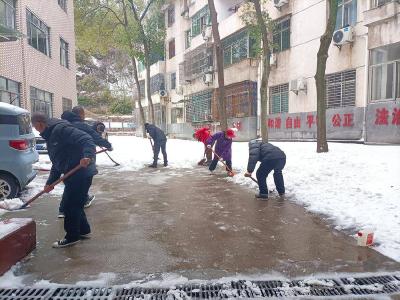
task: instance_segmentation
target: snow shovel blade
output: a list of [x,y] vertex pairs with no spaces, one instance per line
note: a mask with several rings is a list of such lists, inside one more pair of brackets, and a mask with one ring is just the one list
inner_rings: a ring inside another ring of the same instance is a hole
[[204,158],[202,159],[198,162],[199,167],[200,166],[204,166],[206,161],[206,159]]

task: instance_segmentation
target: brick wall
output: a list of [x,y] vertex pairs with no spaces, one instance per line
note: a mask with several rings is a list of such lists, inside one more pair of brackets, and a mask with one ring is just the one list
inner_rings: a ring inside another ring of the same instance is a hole
[[[57,0],[17,0],[17,29],[24,34],[24,37],[14,42],[8,42],[0,43],[0,76],[14,80],[21,83],[21,106],[29,110],[31,109],[30,92],[30,86],[53,93],[53,117],[59,117],[62,112],[62,98],[72,99],[73,105],[77,105],[76,84],[75,39],[74,27],[73,0],[67,0],[67,13],[60,7]],[[27,36],[26,11],[28,9],[44,22],[50,29],[50,41],[51,57],[49,57],[28,44]],[[63,38],[69,45],[69,68],[60,65],[60,38]]]

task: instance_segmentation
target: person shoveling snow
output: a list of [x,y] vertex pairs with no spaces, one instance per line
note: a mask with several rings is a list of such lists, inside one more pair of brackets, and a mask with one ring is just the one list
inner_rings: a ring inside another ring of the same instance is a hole
[[232,140],[235,136],[234,130],[230,129],[224,131],[218,132],[211,136],[207,141],[207,147],[212,150],[212,146],[216,143],[215,148],[213,161],[211,163],[208,169],[212,172],[215,170],[218,163],[218,161],[225,161],[226,165],[226,169],[228,173],[228,176],[233,176],[232,167]]

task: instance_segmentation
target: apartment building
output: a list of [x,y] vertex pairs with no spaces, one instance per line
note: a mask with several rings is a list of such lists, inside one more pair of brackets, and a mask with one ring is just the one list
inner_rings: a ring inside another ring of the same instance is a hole
[[77,104],[74,19],[73,0],[0,0],[0,101],[13,104],[24,108],[32,112],[43,112],[52,117],[59,117],[64,110],[70,109]]
[[[326,73],[327,91],[327,124],[328,138],[334,140],[363,140],[373,143],[400,143],[400,3],[396,0],[341,0],[339,4],[337,24],[329,54]],[[171,0],[165,7],[165,22],[167,31],[165,43],[166,57],[151,67],[151,88],[157,112],[157,123],[166,129],[172,137],[190,137],[196,127],[208,125],[215,131],[219,126],[217,103],[218,88],[209,12],[206,0]],[[316,135],[316,91],[314,78],[320,37],[325,29],[327,18],[327,5],[325,0],[273,0],[265,7],[276,23],[272,37],[275,47],[271,62],[272,68],[269,85],[268,125],[270,137],[274,139],[314,139]],[[221,38],[224,49],[224,60],[227,110],[229,126],[238,128],[238,140],[248,140],[256,137],[259,131],[259,86],[261,66],[254,54],[254,41],[240,18],[242,0],[215,0]],[[142,85],[146,84],[142,73]]]

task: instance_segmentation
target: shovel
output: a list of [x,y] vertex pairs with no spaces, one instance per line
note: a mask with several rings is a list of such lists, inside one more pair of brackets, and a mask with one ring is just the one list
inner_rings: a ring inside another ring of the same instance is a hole
[[227,165],[222,159],[221,161],[221,157],[211,148],[208,149],[211,149],[214,154],[219,160],[226,168],[226,169],[228,172],[228,176],[233,177],[235,174]]

